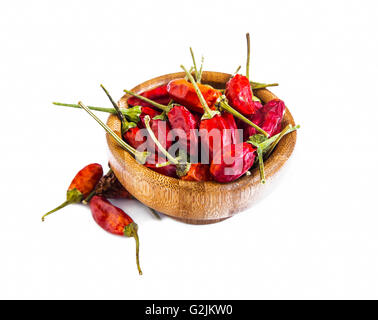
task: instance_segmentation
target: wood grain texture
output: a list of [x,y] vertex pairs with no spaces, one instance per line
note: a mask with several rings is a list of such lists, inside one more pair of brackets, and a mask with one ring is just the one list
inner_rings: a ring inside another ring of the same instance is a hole
[[[185,181],[165,176],[151,170],[136,162],[132,156],[117,145],[113,139],[107,134],[107,140],[110,151],[110,165],[117,177],[127,190],[138,200],[148,206],[167,215],[184,222],[195,224],[205,224],[221,221],[251,206],[265,194],[272,185],[279,172],[291,155],[295,147],[297,134],[293,132],[283,138],[270,156],[265,162],[266,185],[260,184],[259,169],[253,169],[250,176],[244,176],[233,182],[226,184],[222,184],[215,182],[199,182]],[[154,78],[137,86],[131,90],[138,93],[167,83],[173,79],[184,77],[184,73],[174,73]],[[225,73],[204,71],[202,81],[217,88],[223,88],[231,75]],[[253,92],[265,103],[277,97],[267,89],[260,89]],[[113,115],[108,118],[108,125],[120,136],[120,121]],[[289,110],[287,108],[283,121],[283,126],[290,124],[295,125],[294,120]],[[124,95],[119,102],[120,107],[126,108],[129,95]]]

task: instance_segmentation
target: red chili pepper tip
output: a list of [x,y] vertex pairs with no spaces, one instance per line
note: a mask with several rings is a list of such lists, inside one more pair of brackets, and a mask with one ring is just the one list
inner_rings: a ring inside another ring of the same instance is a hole
[[103,175],[103,169],[101,165],[95,163],[87,166],[78,172],[72,181],[67,191],[67,197],[66,201],[56,208],[52,210],[47,213],[42,217],[42,221],[44,221],[45,217],[61,209],[70,204],[77,203],[81,202],[84,199],[92,192]]

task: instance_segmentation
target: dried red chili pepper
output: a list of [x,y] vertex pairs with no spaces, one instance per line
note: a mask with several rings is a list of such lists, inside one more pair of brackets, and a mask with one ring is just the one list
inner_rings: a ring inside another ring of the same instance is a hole
[[216,181],[224,183],[234,181],[247,172],[252,166],[257,155],[258,156],[261,180],[261,183],[265,183],[265,177],[263,161],[263,157],[269,155],[283,136],[293,131],[297,130],[299,126],[294,127],[289,124],[282,132],[268,139],[264,136],[260,134],[254,135],[246,142],[239,144],[232,144],[218,151],[215,159],[222,161],[218,162],[212,161],[210,168],[210,172]]
[[[170,102],[171,98],[167,91],[167,85],[163,85],[150,90],[145,91],[139,94],[142,96],[149,99],[161,104],[166,105]],[[136,97],[132,97],[127,100],[127,104],[130,106],[152,107],[153,106],[149,103]]]
[[109,232],[113,234],[123,236],[130,237],[134,237],[136,244],[136,261],[138,270],[140,275],[142,275],[139,260],[139,239],[137,231],[138,227],[131,217],[126,214],[123,210],[117,207],[112,204],[105,198],[101,196],[95,196],[91,199],[89,203],[92,214],[94,219],[100,227]]
[[[250,51],[250,47],[249,34],[247,34],[248,53],[247,56],[247,76],[245,77],[237,74],[231,78],[228,82],[226,86],[226,96],[222,96],[218,98],[216,102],[216,106],[232,114],[237,118],[256,129],[256,130],[264,135],[264,136],[269,137],[269,134],[245,116],[250,116],[256,113],[261,106],[258,102],[255,102],[253,98],[253,94],[250,81],[249,80],[249,69]],[[229,102],[230,102],[233,107],[230,106]],[[230,101],[226,100],[229,99]]]
[[206,119],[202,120],[200,124],[201,140],[202,145],[208,150],[210,162],[213,158],[218,150],[229,144],[233,144],[239,142],[234,138],[238,135],[234,127],[230,126],[229,119],[227,113],[223,113],[219,115],[215,115],[212,119]]
[[210,181],[211,179],[210,170],[210,166],[206,164],[198,163],[194,164],[191,164],[189,170],[185,176],[181,177],[182,180],[189,181]]
[[146,141],[146,137],[142,134],[141,129],[137,127],[129,129],[127,132],[126,131],[123,135],[124,140],[128,143],[134,148],[136,149],[142,144]]
[[95,163],[86,166],[78,172],[72,181],[67,191],[67,200],[62,204],[56,208],[43,215],[42,220],[43,222],[45,219],[45,217],[59,210],[70,204],[79,203],[87,197],[92,191],[96,186],[99,181],[103,175],[103,170],[100,164]]
[[284,114],[286,108],[284,102],[279,99],[275,99],[270,101],[263,106],[262,111],[264,114],[264,120],[262,124],[261,125],[262,129],[269,133],[270,137],[280,132],[281,130],[281,124]]
[[253,99],[253,93],[249,77],[250,53],[250,38],[249,33],[246,34],[247,42],[247,57],[246,72],[246,76],[238,74],[234,76],[227,82],[226,87],[225,94],[231,106],[237,110],[237,111],[246,116],[250,116],[256,113],[258,107]]
[[256,156],[255,152],[256,148],[254,148],[251,144],[243,142],[245,143],[233,144],[218,151],[219,153],[216,157],[216,159],[221,159],[220,163],[213,161],[210,166],[210,172],[213,177],[215,181],[219,182],[224,183],[230,182],[235,180],[246,173],[252,166],[254,162]]
[[[286,108],[284,102],[278,99],[275,99],[270,101],[266,104],[253,115],[247,118],[251,121],[260,127],[265,131],[271,136],[278,134],[281,130],[281,125],[284,113]],[[251,127],[240,121],[238,121],[238,127],[244,130],[243,131],[244,141],[248,140],[248,138],[258,133],[255,128]]]
[[237,110],[237,111],[246,116],[250,116],[256,113],[257,109],[253,100],[253,95],[250,83],[248,78],[239,74],[237,74],[229,80],[226,85],[226,89],[225,94],[231,106]]
[[178,137],[178,142],[180,143],[180,147],[184,149],[188,153],[191,155],[196,155],[198,151],[198,137],[196,131],[198,128],[198,122],[194,115],[186,108],[182,106],[174,106],[167,114],[169,121],[173,129],[172,133]]
[[[198,97],[195,89],[192,83],[184,79],[176,79],[169,82],[167,88],[169,94],[172,99],[178,103],[183,105],[192,111],[200,113],[204,113],[204,110],[202,106],[201,102]],[[221,92],[211,87],[211,86],[198,83],[198,86],[208,106],[213,107],[218,98],[221,96]]]

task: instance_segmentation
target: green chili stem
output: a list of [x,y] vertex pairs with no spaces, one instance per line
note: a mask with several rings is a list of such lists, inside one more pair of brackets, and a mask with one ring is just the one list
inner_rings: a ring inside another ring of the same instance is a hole
[[235,71],[230,78],[232,78],[240,71],[241,67],[241,65],[239,65],[237,69]]
[[197,81],[199,83],[201,83],[203,71],[204,58],[202,55],[201,62],[201,66],[199,71],[199,75]]
[[96,120],[104,129],[108,134],[112,136],[117,143],[123,148],[129,152],[133,154],[136,159],[143,164],[144,164],[149,154],[148,152],[140,152],[135,149],[122,140],[118,135],[114,132],[104,123],[86,106],[80,101],[78,104],[80,106]]
[[[189,73],[192,74],[194,70],[194,69],[193,65],[189,70]],[[184,79],[188,81],[189,80],[187,76],[187,74]]]
[[[269,84],[254,82],[250,82],[253,90],[257,90],[262,89],[269,87],[275,87],[280,85],[277,83],[273,83]],[[225,91],[225,89],[217,89],[221,92],[224,93]],[[234,73],[230,78],[236,75]]]
[[[135,122],[139,121],[139,116],[141,112],[141,107],[139,106],[134,106],[134,107],[126,109],[122,108],[121,110],[120,108],[120,112],[127,117],[133,122]],[[113,108],[105,108],[101,107],[87,106],[90,110],[102,112],[105,112],[111,114],[117,115],[117,111]],[[70,104],[57,102],[53,102],[54,105],[81,109],[81,107],[77,104]]]
[[234,109],[229,105],[225,96],[223,96],[219,99],[218,99],[217,103],[219,106],[239,119],[253,127],[258,131],[264,135],[264,136],[269,137],[269,134],[251,121]]
[[212,110],[211,110],[207,104],[207,103],[202,94],[196,82],[193,77],[187,70],[183,65],[179,66],[183,69],[190,81],[193,85],[199,99],[203,107],[204,111],[203,119],[210,119],[220,112]]
[[101,87],[109,99],[117,113],[119,118],[122,121],[120,122],[126,121],[125,117],[124,116],[121,112],[120,109],[117,104],[116,104],[111,96],[105,87],[101,84],[100,85]]
[[[115,110],[112,108],[104,108],[102,107],[86,106],[91,110],[103,112],[114,114],[117,114],[116,110]],[[70,104],[57,102],[53,102],[53,104],[59,106],[63,106],[67,107],[76,108],[80,109],[81,107],[77,104]]]
[[126,119],[124,115],[121,111],[119,107],[115,102],[105,87],[101,84],[101,88],[102,88],[109,99],[113,106],[116,111],[118,117],[121,122],[122,134],[123,134],[129,129],[133,127],[137,127],[135,123],[129,123]]
[[148,103],[149,103],[157,108],[162,110],[163,111],[168,112],[170,111],[170,107],[165,105],[160,104],[154,101],[142,96],[131,91],[125,89],[124,92],[135,97]]
[[197,83],[198,82],[199,74],[198,72],[195,58],[192,48],[190,46],[190,51],[193,63],[194,70],[196,78]]
[[277,83],[273,83],[269,84],[254,82],[250,82],[252,87],[252,89],[256,90],[258,89],[262,89],[268,87],[274,87],[280,85]]
[[136,223],[133,222],[126,226],[125,227],[124,232],[124,236],[127,237],[132,237],[135,239],[136,243],[136,262],[138,270],[140,275],[142,275],[142,271],[140,267],[139,254],[139,245],[140,247],[139,241],[138,232],[138,227]]
[[69,200],[68,200],[64,202],[60,205],[54,209],[50,211],[44,215],[42,217],[42,221],[45,221],[45,217],[65,207],[68,205],[72,204],[73,202]]
[[265,174],[263,158],[263,153],[261,148],[259,147],[257,147],[257,152],[259,164],[260,178],[260,180],[261,184],[265,184],[266,180],[265,178]]
[[158,148],[173,164],[178,165],[179,163],[179,161],[178,161],[171,155],[169,153],[161,144],[154,134],[150,126],[150,118],[147,114],[144,118],[145,125],[148,132],[150,136]]
[[[171,161],[167,161],[162,163],[158,163],[154,166],[158,168],[159,168],[167,166],[172,164],[172,162]],[[183,160],[181,159],[183,158],[179,157],[174,158],[179,162],[181,161],[179,160]]]
[[143,274],[140,266],[139,254],[139,250],[140,244],[139,237],[137,231],[134,231],[133,234],[133,236],[136,242],[136,262],[139,274],[140,275],[142,275]]
[[96,194],[96,190],[95,189],[87,196],[88,197],[81,202],[86,205],[90,202],[90,201]]
[[[267,158],[268,158],[276,146],[282,138],[284,136],[300,128],[300,125],[294,126],[294,127],[290,124],[289,124],[278,134],[274,136],[262,143],[263,148],[268,146],[268,150],[267,148],[264,152],[264,157]],[[266,142],[271,141],[268,143]]]
[[250,70],[250,34],[248,33],[246,34],[247,44],[247,55],[246,72],[246,76],[249,80]]

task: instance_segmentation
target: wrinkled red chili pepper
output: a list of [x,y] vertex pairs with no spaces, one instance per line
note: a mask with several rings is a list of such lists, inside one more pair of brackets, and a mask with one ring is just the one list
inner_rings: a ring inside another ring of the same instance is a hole
[[247,117],[251,117],[253,115],[261,108],[261,104],[253,100],[253,94],[250,81],[249,80],[249,71],[250,49],[250,38],[247,32],[247,57],[246,76],[244,76],[237,74],[230,79],[227,83],[225,92],[226,96],[223,96],[217,100],[217,106],[222,108],[247,124],[254,128],[260,133],[267,137],[270,135]]
[[224,183],[230,182],[235,180],[246,173],[252,166],[256,157],[255,148],[250,144],[245,142],[237,145],[233,144],[223,149],[218,151],[219,153],[216,157],[217,159],[221,159],[221,163],[216,163],[213,161],[210,166],[210,172],[213,177],[215,181],[219,182]]
[[139,239],[137,231],[138,227],[131,217],[130,217],[121,209],[113,205],[105,198],[101,196],[94,196],[89,203],[92,214],[94,219],[100,227],[109,232],[113,234],[123,236],[130,237],[134,237],[136,242],[136,257],[137,267],[140,275],[142,275],[139,260]]
[[253,93],[249,79],[250,52],[250,38],[249,33],[246,34],[247,42],[247,55],[246,72],[246,76],[241,75],[237,74],[230,79],[227,83],[225,93],[227,99],[230,105],[239,112],[247,117],[252,115],[256,113],[257,107],[253,99]]
[[87,197],[92,191],[96,186],[99,181],[103,175],[103,167],[99,164],[95,163],[86,166],[78,172],[72,181],[67,191],[67,200],[61,205],[45,214],[42,218],[42,221],[44,221],[45,217],[49,215],[70,204],[79,203]]
[[235,109],[242,114],[246,116],[250,116],[256,113],[257,108],[253,99],[253,95],[249,79],[245,76],[237,74],[229,80],[226,85],[226,89],[225,94],[228,100],[230,105]]
[[[140,95],[144,97],[154,101],[161,104],[166,105],[170,102],[171,98],[167,91],[167,85],[164,85],[141,93]],[[149,103],[136,97],[131,97],[127,100],[128,106],[133,106],[152,107],[153,106]]]
[[146,141],[146,137],[141,133],[141,129],[137,127],[133,128],[132,128],[125,132],[123,135],[124,140],[136,149],[142,144]]
[[194,164],[191,164],[189,170],[185,176],[181,177],[182,180],[189,181],[210,181],[211,179],[210,170],[210,166],[206,164],[198,163]]
[[[204,113],[204,110],[200,101],[198,97],[195,89],[192,83],[184,79],[177,79],[169,82],[167,88],[168,93],[173,100],[183,105],[192,111],[200,113]],[[221,92],[211,87],[211,86],[198,83],[198,86],[205,100],[210,108],[212,108],[219,97],[221,96]]]
[[264,130],[269,133],[270,137],[280,132],[281,130],[281,125],[284,114],[286,108],[284,102],[279,99],[275,99],[270,101],[263,106],[262,111],[264,114],[264,120],[261,126],[263,130]]
[[[267,103],[261,108],[253,115],[247,118],[251,121],[260,127],[264,130],[271,136],[275,135],[281,131],[281,125],[285,109],[285,105],[283,101],[279,99],[274,99]],[[250,126],[239,120],[237,123],[239,128],[243,129],[243,136],[245,142],[249,137],[254,135],[258,133],[256,129]]]
[[181,147],[188,153],[192,155],[197,154],[198,150],[198,137],[196,133],[195,129],[198,129],[198,122],[191,112],[186,108],[182,106],[174,106],[167,114],[168,118],[173,130],[173,134],[177,136]]
[[[209,156],[210,162],[217,151],[225,146],[230,144],[234,144],[238,142],[238,134],[237,134],[235,121],[230,123],[230,118],[227,113],[223,113],[219,115],[215,115],[212,119],[205,119],[201,121],[200,126],[200,130],[203,130],[201,138],[201,142],[209,152]],[[214,137],[220,137],[220,145],[214,143],[218,142]]]

